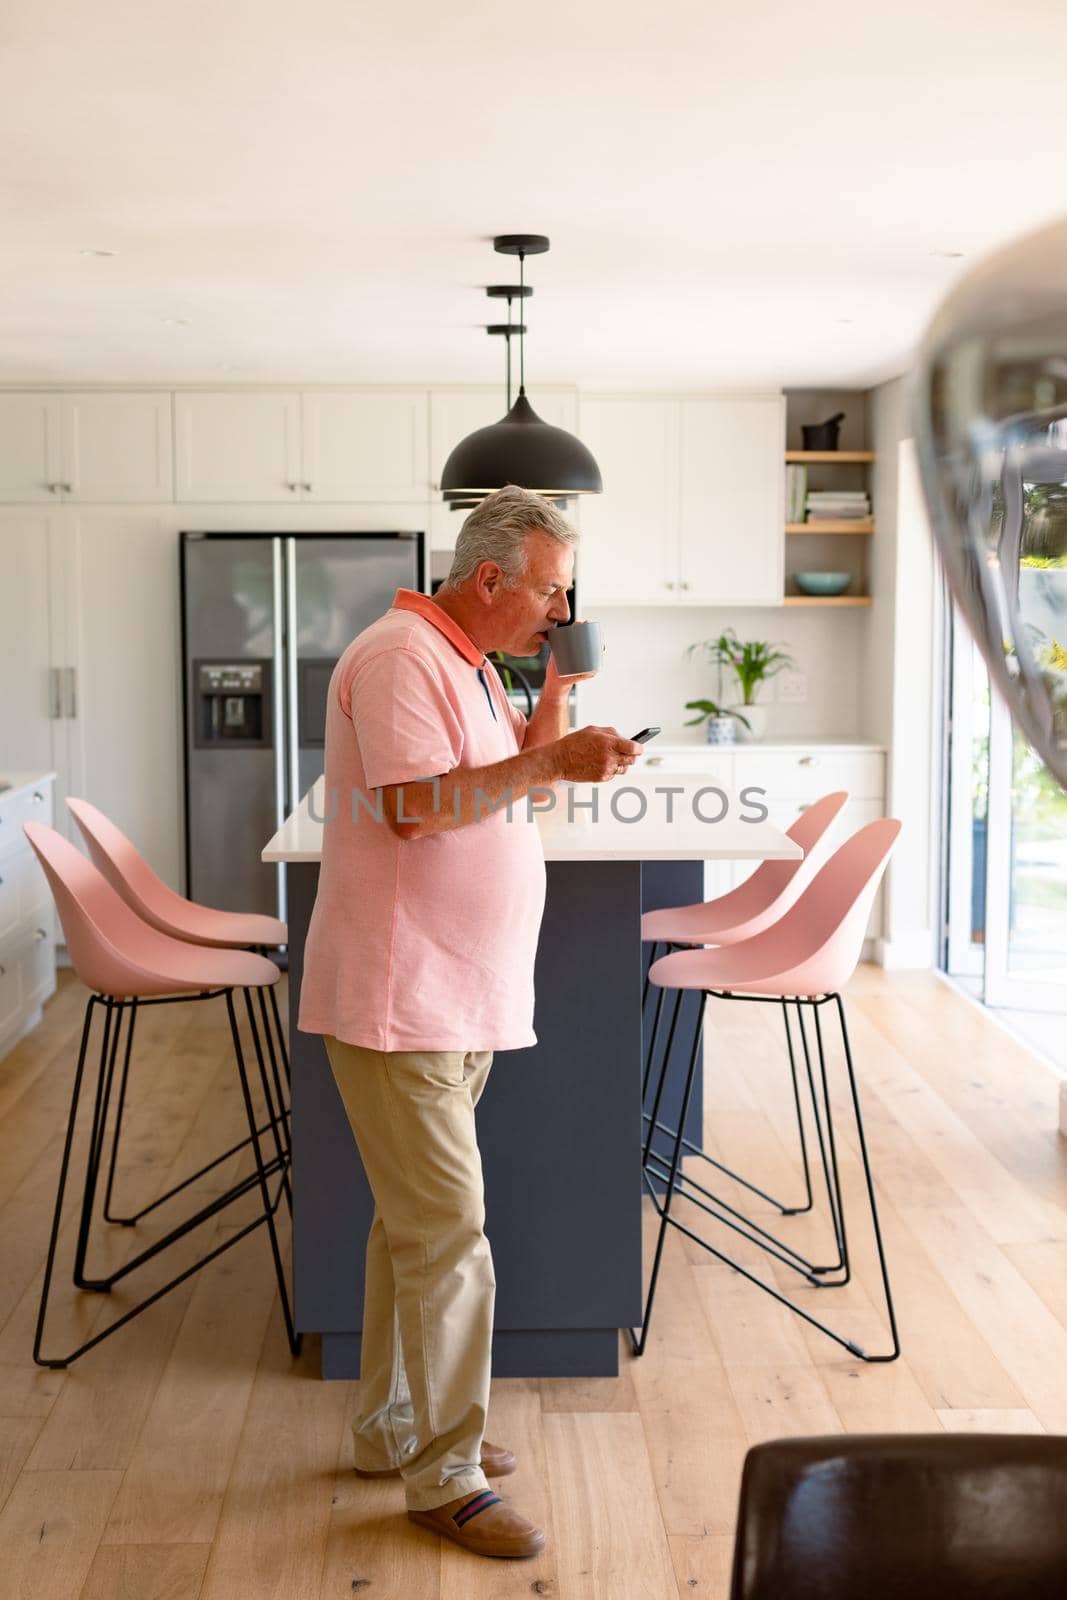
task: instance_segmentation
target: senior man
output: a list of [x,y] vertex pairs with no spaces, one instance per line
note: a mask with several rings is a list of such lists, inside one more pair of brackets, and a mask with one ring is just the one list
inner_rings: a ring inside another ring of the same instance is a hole
[[[514,1471],[515,1456],[485,1440],[496,1280],[485,1223],[483,1177],[474,1116],[495,1052],[533,1045],[534,963],[546,889],[540,836],[525,796],[561,780],[601,781],[628,770],[642,747],[607,726],[567,732],[568,678],[550,660],[537,707],[528,721],[511,705],[486,651],[535,654],[568,614],[577,530],[545,498],[511,484],[486,497],[461,527],[450,575],[434,598],[400,588],[390,609],[354,639],[337,663],[328,691],[325,746],[326,814],[318,892],[307,936],[299,1027],[321,1033],[376,1204],[367,1246],[359,1415],[353,1425],[357,1474],[403,1477],[408,1517],[480,1555],[506,1557],[537,1555],[545,1535],[492,1490],[487,1479]],[[370,810],[380,795],[380,821]]]

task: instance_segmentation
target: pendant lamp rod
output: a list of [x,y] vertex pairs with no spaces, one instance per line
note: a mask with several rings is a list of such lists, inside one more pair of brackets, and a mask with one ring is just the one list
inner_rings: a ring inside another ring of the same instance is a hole
[[512,403],[512,369],[511,346],[512,300],[510,293],[507,298],[508,316],[507,314],[508,331],[506,338],[506,412],[510,412]]
[[[520,332],[520,382],[519,393],[520,397],[525,396],[524,351],[524,333]],[[518,252],[520,268],[520,296],[524,296],[524,268],[525,252],[521,247]],[[509,386],[509,411],[510,409],[510,384]]]

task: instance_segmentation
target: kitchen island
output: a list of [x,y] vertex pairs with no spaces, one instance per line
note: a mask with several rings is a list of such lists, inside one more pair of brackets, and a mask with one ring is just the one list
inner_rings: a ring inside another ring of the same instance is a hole
[[[556,785],[551,810],[535,808],[546,860],[546,900],[535,970],[537,1045],[497,1054],[476,1114],[485,1183],[486,1223],[497,1280],[492,1372],[499,1377],[617,1376],[620,1329],[640,1325],[643,1308],[641,1229],[642,1071],[643,1061],[641,912],[703,899],[705,860],[797,859],[799,847],[710,774],[656,773],[637,768],[608,784]],[[293,1276],[296,1326],[322,1335],[322,1377],[358,1378],[366,1242],[374,1203],[320,1037],[296,1029],[306,932],[316,892],[326,798],[321,778],[261,853],[264,862],[286,862],[289,920],[289,1003],[292,1073]],[[659,1120],[674,1128],[681,1101],[681,1061],[661,1100]],[[685,1134],[699,1147],[704,1112],[698,1075],[690,1101]],[[698,995],[678,1019],[679,1039],[690,1040]]]

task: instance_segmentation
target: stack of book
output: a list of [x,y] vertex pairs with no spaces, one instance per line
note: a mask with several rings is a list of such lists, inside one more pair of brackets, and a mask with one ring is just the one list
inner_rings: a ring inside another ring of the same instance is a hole
[[786,467],[785,501],[786,519],[787,523],[798,523],[804,520],[804,508],[807,491],[807,466],[789,463]]
[[852,521],[870,519],[870,497],[863,491],[847,491],[820,491],[808,493],[805,498],[806,520],[817,521],[847,520]]

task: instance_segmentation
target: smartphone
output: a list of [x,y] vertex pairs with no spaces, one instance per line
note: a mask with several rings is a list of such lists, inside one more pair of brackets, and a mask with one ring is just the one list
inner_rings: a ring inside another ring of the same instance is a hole
[[656,736],[661,732],[661,728],[657,726],[652,726],[644,729],[632,736],[633,741],[643,744]]

